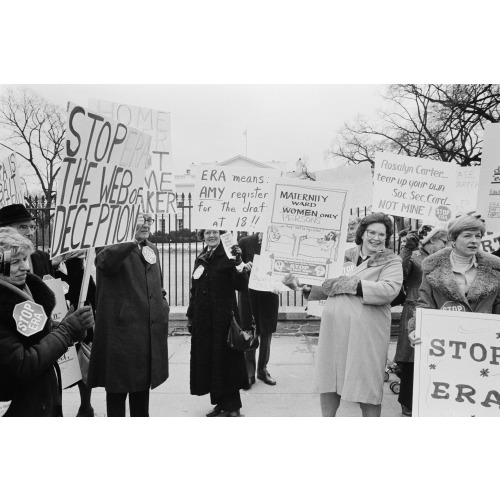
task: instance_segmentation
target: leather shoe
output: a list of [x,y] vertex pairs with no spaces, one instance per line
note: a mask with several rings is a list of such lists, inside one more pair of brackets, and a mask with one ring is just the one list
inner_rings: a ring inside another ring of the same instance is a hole
[[261,380],[262,381],[268,385],[272,385],[272,386],[276,385],[276,381],[272,378],[267,370],[265,372],[257,374],[257,379]]
[[210,412],[206,414],[206,417],[216,417],[220,415],[225,412],[224,411],[223,409],[220,405],[216,405]]
[[406,416],[411,417],[412,415],[412,410],[406,406],[405,405],[401,405],[402,410],[402,414]]
[[227,416],[230,417],[241,417],[240,411],[238,408],[237,410],[233,410],[228,412]]

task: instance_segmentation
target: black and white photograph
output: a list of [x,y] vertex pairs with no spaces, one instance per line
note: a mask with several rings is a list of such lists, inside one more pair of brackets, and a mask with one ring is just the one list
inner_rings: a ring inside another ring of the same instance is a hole
[[[439,57],[424,60],[430,46],[443,54],[450,49],[446,31],[423,41],[432,13],[383,13],[373,7],[331,9],[325,2],[269,4],[268,16],[261,1],[243,6],[228,2],[120,6],[107,6],[91,1],[85,10],[73,8],[52,18],[40,4],[10,8],[15,15],[29,17],[26,40],[19,45],[13,42],[21,27],[0,40],[5,57],[0,77],[0,418],[0,435],[35,431],[56,462],[83,450],[80,477],[108,482],[101,465],[109,451],[119,464],[129,455],[138,463],[136,473],[127,465],[133,489],[109,482],[103,495],[157,497],[160,475],[142,488],[149,460],[157,472],[170,438],[175,471],[175,496],[216,498],[235,486],[241,497],[268,496],[327,496],[330,453],[332,469],[356,468],[357,453],[369,479],[359,496],[383,494],[372,484],[384,468],[369,469],[372,459],[391,460],[396,488],[389,495],[409,486],[427,453],[436,453],[439,434],[449,460],[458,460],[456,433],[462,428],[468,445],[474,432],[483,432],[475,445],[480,453],[492,421],[481,417],[500,417],[500,186],[500,74],[488,72],[487,41],[463,49],[487,73],[469,74],[458,68],[462,55],[451,53],[446,72]],[[253,473],[290,475],[294,456],[302,467],[316,468],[321,478],[310,491],[297,477],[297,488],[249,480]],[[443,488],[435,477],[419,495],[470,498],[478,489]],[[207,461],[220,476],[190,484],[190,459],[197,474]],[[338,494],[358,499],[350,490],[364,471],[349,471]],[[26,455],[6,440],[17,461]],[[370,31],[356,36],[356,20]],[[431,475],[437,455],[423,469]],[[52,437],[61,429],[67,443]],[[116,483],[127,479],[121,467]],[[436,7],[436,18],[447,14]]]

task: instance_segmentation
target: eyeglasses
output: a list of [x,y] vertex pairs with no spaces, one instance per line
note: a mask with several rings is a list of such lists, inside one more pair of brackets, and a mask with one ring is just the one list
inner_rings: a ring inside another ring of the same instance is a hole
[[386,238],[386,234],[377,232],[372,230],[367,230],[366,232],[369,238],[373,239],[377,239],[382,240]]
[[154,218],[144,218],[144,223],[153,224],[155,220]]

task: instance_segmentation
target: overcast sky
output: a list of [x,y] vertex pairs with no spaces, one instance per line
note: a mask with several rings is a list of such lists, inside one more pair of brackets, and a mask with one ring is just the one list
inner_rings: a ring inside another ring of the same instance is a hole
[[138,85],[29,85],[49,100],[64,107],[69,100],[88,108],[89,99],[100,99],[171,112],[172,148],[172,158],[175,171],[182,172],[193,162],[220,162],[240,154],[245,155],[245,141],[244,130],[248,128],[248,157],[263,162],[274,160],[288,162],[292,167],[298,159],[307,155],[311,171],[327,168],[323,155],[337,131],[345,121],[355,118],[358,114],[371,115],[381,104],[380,94],[386,87],[381,85]]

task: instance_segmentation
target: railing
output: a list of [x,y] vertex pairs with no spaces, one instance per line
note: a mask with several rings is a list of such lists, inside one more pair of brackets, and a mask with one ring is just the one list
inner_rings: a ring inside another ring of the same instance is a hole
[[[170,304],[176,306],[187,306],[189,302],[190,281],[196,256],[201,252],[203,245],[196,238],[196,232],[191,229],[192,201],[191,194],[186,195],[183,193],[176,196],[178,213],[156,218],[150,240],[157,245],[160,255],[160,265],[162,270],[164,287],[168,294]],[[50,245],[51,229],[51,223],[54,207],[49,205],[44,197],[29,197],[25,200],[28,208],[37,221],[37,230],[35,236],[36,247],[47,251]],[[404,226],[418,227],[418,222],[414,219],[404,219],[396,218],[394,234],[392,238],[392,247],[393,251],[399,251],[399,241],[397,233]],[[304,305],[302,293],[290,292],[280,293],[280,306],[300,306]],[[353,214],[363,218],[366,214],[367,208],[355,210]],[[237,233],[237,239],[248,233]]]

